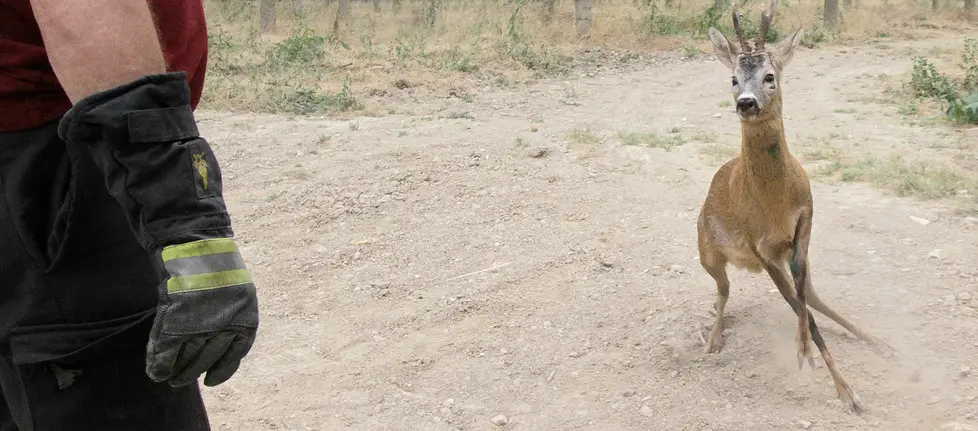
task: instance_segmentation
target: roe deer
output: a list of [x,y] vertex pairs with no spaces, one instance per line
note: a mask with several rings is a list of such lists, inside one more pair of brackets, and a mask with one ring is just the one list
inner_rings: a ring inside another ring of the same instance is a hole
[[885,342],[862,331],[830,308],[815,295],[809,275],[808,252],[812,228],[813,200],[806,172],[787,147],[782,114],[781,76],[800,41],[801,28],[788,36],[771,49],[765,49],[765,39],[777,6],[776,0],[772,0],[769,10],[762,14],[758,35],[752,48],[741,30],[736,1],[733,6],[733,25],[740,45],[733,45],[718,29],[710,28],[709,35],[718,59],[733,71],[732,90],[741,126],[742,142],[739,156],[725,163],[714,176],[697,222],[699,256],[701,265],[716,282],[718,295],[714,306],[716,317],[706,348],[707,353],[719,352],[721,344],[725,305],[730,291],[726,270],[727,263],[756,274],[765,270],[798,317],[797,352],[799,369],[806,359],[814,369],[814,357],[809,343],[814,341],[834,381],[839,396],[845,404],[857,413],[863,410],[863,404],[838,369],[808,309],[808,305],[838,323],[861,339],[891,349]]

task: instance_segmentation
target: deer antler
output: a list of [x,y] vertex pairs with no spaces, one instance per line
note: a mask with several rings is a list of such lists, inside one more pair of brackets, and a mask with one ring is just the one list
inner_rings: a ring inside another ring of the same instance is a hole
[[759,52],[764,50],[767,34],[774,16],[777,5],[777,0],[771,0],[770,8],[766,11],[762,13],[762,18],[757,38],[755,43],[756,49]]
[[748,43],[744,36],[743,31],[740,25],[739,14],[738,8],[736,0],[733,0],[732,5],[732,17],[734,29],[738,38],[740,44],[742,48],[742,51],[746,53],[751,51]]

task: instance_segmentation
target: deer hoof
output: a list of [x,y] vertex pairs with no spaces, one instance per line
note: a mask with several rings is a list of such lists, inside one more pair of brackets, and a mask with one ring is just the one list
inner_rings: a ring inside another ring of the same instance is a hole
[[722,335],[714,332],[711,335],[705,346],[705,353],[710,354],[718,353],[721,349],[722,345]]
[[797,346],[797,357],[799,370],[803,368],[805,362],[807,361],[810,367],[813,369],[815,368],[815,359],[813,351],[811,347],[811,343],[808,331],[800,331],[796,338]]
[[849,387],[847,387],[842,390],[840,394],[840,398],[844,404],[850,408],[850,410],[856,414],[860,414],[866,411],[866,408],[859,396]]

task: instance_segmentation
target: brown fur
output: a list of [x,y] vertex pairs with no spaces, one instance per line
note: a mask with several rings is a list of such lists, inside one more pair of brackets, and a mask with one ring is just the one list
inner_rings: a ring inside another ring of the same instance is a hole
[[[834,381],[839,397],[857,413],[863,410],[862,402],[839,371],[808,309],[808,305],[835,321],[862,339],[889,348],[886,343],[862,331],[828,307],[814,292],[809,274],[808,255],[814,207],[809,181],[804,169],[788,148],[783,124],[780,76],[797,43],[798,32],[789,36],[772,50],[764,50],[763,43],[755,43],[759,50],[745,52],[747,44],[740,40],[740,50],[715,29],[710,30],[718,58],[735,72],[734,82],[735,98],[745,94],[757,97],[759,108],[755,115],[741,116],[742,144],[740,155],[722,166],[714,176],[697,223],[699,252],[701,265],[716,281],[718,294],[714,305],[716,317],[706,348],[707,353],[719,352],[722,341],[724,310],[729,293],[729,282],[726,272],[727,264],[752,272],[767,272],[783,297],[798,317],[797,353],[800,368],[806,361],[815,365],[810,342],[814,341]],[[772,0],[772,5],[764,20],[772,19],[776,3]],[[764,81],[767,73],[776,74],[774,82]]]

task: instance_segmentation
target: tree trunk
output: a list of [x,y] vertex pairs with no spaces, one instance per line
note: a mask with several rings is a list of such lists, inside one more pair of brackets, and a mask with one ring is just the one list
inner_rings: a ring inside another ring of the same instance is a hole
[[829,28],[834,28],[838,24],[839,14],[838,0],[824,0],[824,10],[823,17],[824,25]]
[[381,1],[379,0],[373,0],[373,7],[374,13],[378,14],[382,14]]
[[855,6],[856,0],[844,0],[844,6],[846,9],[850,9],[854,7]]
[[722,0],[714,0],[714,9],[717,10],[723,10],[726,5],[731,4],[731,2]]
[[274,31],[276,26],[276,7],[275,0],[261,0],[259,8],[259,23],[261,32],[265,33]]
[[939,8],[939,0],[932,0],[932,11],[937,11]]
[[974,10],[976,6],[976,0],[965,0],[964,7],[967,10]]
[[338,15],[341,20],[345,21],[349,18],[350,14],[350,0],[339,0],[339,6]]
[[577,25],[577,33],[579,38],[589,38],[593,19],[592,10],[592,0],[575,0],[575,10]]
[[542,21],[548,24],[552,22],[555,11],[556,0],[543,0],[542,11]]

